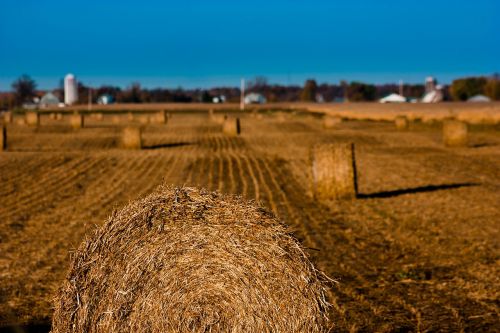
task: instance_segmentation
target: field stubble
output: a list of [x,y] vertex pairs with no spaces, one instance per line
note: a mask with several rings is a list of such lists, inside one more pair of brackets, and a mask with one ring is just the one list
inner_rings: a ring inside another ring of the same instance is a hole
[[[144,150],[126,151],[118,148],[121,128],[130,122],[125,114],[116,122],[112,115],[105,115],[103,120],[89,118],[84,128],[74,132],[66,122],[43,117],[39,128],[8,124],[10,151],[0,156],[1,205],[0,212],[0,325],[50,323],[52,296],[65,275],[70,251],[76,248],[86,232],[98,225],[116,208],[139,196],[149,193],[159,183],[198,186],[257,200],[291,225],[321,269],[340,282],[329,291],[333,307],[331,318],[339,331],[493,331],[499,328],[500,264],[499,239],[500,139],[497,128],[490,126],[471,126],[468,148],[444,148],[439,125],[412,122],[408,131],[397,131],[392,122],[345,121],[333,129],[324,129],[321,119],[305,115],[288,116],[284,121],[270,117],[241,116],[242,135],[232,137],[224,136],[220,124],[208,121],[208,113],[176,114],[165,124],[143,124]],[[309,194],[309,150],[315,143],[355,143],[358,172],[359,198],[355,200],[317,202]]]

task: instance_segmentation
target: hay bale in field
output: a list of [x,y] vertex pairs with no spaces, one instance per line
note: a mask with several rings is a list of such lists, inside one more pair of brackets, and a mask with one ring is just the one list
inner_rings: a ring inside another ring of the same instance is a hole
[[63,114],[61,113],[56,113],[55,118],[55,120],[62,120],[63,118]]
[[230,136],[236,136],[240,134],[241,130],[240,123],[240,119],[238,118],[234,119],[230,118],[226,118],[223,123],[222,130],[223,128],[223,133]]
[[101,113],[96,113],[95,115],[94,113],[94,118],[99,121],[101,121],[103,118],[103,114]]
[[142,147],[142,131],[140,127],[136,126],[127,126],[129,127],[125,127],[122,131],[121,143],[123,148],[130,149],[141,149]]
[[26,125],[26,121],[25,118],[19,118],[21,117],[17,118],[16,118],[15,122],[17,126],[18,125],[22,126]]
[[40,124],[40,115],[38,112],[30,111],[31,112],[26,112],[25,117],[26,124],[29,126],[38,127]]
[[140,115],[138,118],[138,120],[140,124],[144,124],[145,125],[150,123],[150,119],[149,115]]
[[323,128],[327,129],[331,129],[336,127],[337,126],[342,123],[342,118],[338,116],[326,115],[323,118]]
[[168,116],[166,112],[167,111],[161,110],[163,111],[159,111],[154,117],[154,122],[160,124],[167,124],[168,120]]
[[3,125],[2,124],[0,131],[1,129],[0,138],[0,151],[4,151],[7,150],[7,128]]
[[56,297],[52,326],[52,333],[71,332],[274,332],[329,332],[327,317],[328,304],[325,300],[325,276],[314,268],[297,239],[292,236],[288,227],[262,208],[234,196],[227,196],[193,188],[177,188],[161,187],[149,196],[131,203],[121,210],[112,214],[101,228],[83,242],[74,255],[69,272]]
[[321,200],[342,199],[351,199],[357,197],[357,180],[354,149],[354,144],[350,143],[348,144],[327,144],[314,146],[311,152],[312,179],[311,183],[314,197]]
[[134,114],[132,112],[128,112],[127,115],[127,120],[131,122],[134,120]]
[[49,118],[52,120],[56,120],[56,113],[51,112],[49,115]]
[[12,112],[8,111],[9,112],[4,112],[3,117],[3,121],[5,124],[9,124],[13,122],[13,117]]
[[113,115],[111,118],[111,122],[114,124],[120,124],[121,120],[119,115]]
[[84,127],[84,116],[81,114],[75,113],[70,116],[70,124],[73,129],[80,129]]
[[445,145],[450,147],[457,146],[467,146],[467,141],[468,129],[466,123],[458,120],[445,120],[443,123],[443,141]]
[[406,116],[397,116],[394,121],[396,129],[401,131],[406,130],[409,128],[409,122]]

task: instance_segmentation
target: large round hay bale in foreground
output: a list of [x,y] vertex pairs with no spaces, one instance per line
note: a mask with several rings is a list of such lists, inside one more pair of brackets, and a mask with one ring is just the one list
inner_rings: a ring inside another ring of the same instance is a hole
[[394,121],[395,122],[395,126],[397,130],[402,131],[407,130],[409,127],[409,122],[406,116],[397,116]]
[[73,129],[80,129],[84,127],[84,116],[81,114],[74,114],[70,116],[70,124]]
[[33,111],[29,112],[26,112],[25,117],[26,123],[28,126],[37,127],[40,125],[40,115],[38,112],[34,112]]
[[325,300],[324,275],[316,270],[297,241],[290,233],[287,227],[262,208],[236,197],[190,188],[176,188],[160,187],[157,191],[143,199],[133,202],[110,217],[105,224],[81,245],[74,255],[70,270],[56,298],[52,327],[52,333],[71,332],[323,332],[328,331],[326,314],[328,306]]
[[347,199],[352,199],[357,197],[357,180],[354,149],[354,143],[342,144],[326,144],[314,146],[311,152],[312,180],[312,188],[315,198],[322,200]]
[[466,123],[458,120],[445,120],[443,123],[443,141],[445,145],[450,147],[457,146],[467,146],[467,139],[468,129]]
[[230,118],[226,118],[223,123],[223,133],[230,136],[236,136],[240,134],[241,130],[240,123],[240,119],[238,118],[234,119]]
[[142,147],[142,131],[140,127],[138,126],[129,126],[124,128],[123,127],[121,141],[122,148],[131,149],[141,149]]

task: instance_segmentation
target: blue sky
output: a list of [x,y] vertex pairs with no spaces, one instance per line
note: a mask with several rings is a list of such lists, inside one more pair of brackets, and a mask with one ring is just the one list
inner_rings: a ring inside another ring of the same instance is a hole
[[400,1],[392,0],[325,1],[315,0],[219,1],[215,0],[153,1],[123,1],[2,0],[0,8],[0,90],[8,90],[13,80],[25,72],[33,77],[41,88],[54,88],[67,72],[74,73],[83,83],[95,86],[106,84],[125,86],[137,80],[147,87],[207,87],[217,85],[238,86],[240,76],[250,79],[258,75],[266,76],[271,83],[300,84],[307,78],[315,78],[320,82],[335,83],[342,79],[376,83],[404,81],[422,83],[426,75],[434,75],[442,82],[448,82],[457,77],[500,72],[500,1],[494,0],[438,0]]

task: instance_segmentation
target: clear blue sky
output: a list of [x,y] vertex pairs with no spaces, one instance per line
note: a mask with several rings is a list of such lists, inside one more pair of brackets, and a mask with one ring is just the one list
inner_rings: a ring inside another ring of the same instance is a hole
[[72,72],[84,83],[93,85],[110,84],[125,86],[137,80],[147,87],[206,87],[216,85],[238,86],[240,77],[266,76],[271,83],[302,84],[304,79],[311,77],[321,82],[337,82],[341,79],[371,82],[423,82],[426,75],[434,75],[442,82],[449,82],[456,77],[500,72],[500,0],[421,0],[417,1],[375,0],[340,1],[328,0],[270,0],[239,1],[235,0],[133,1],[2,0],[0,8],[0,90],[8,90],[12,81],[25,72],[37,81],[40,88],[54,88],[65,73]]

